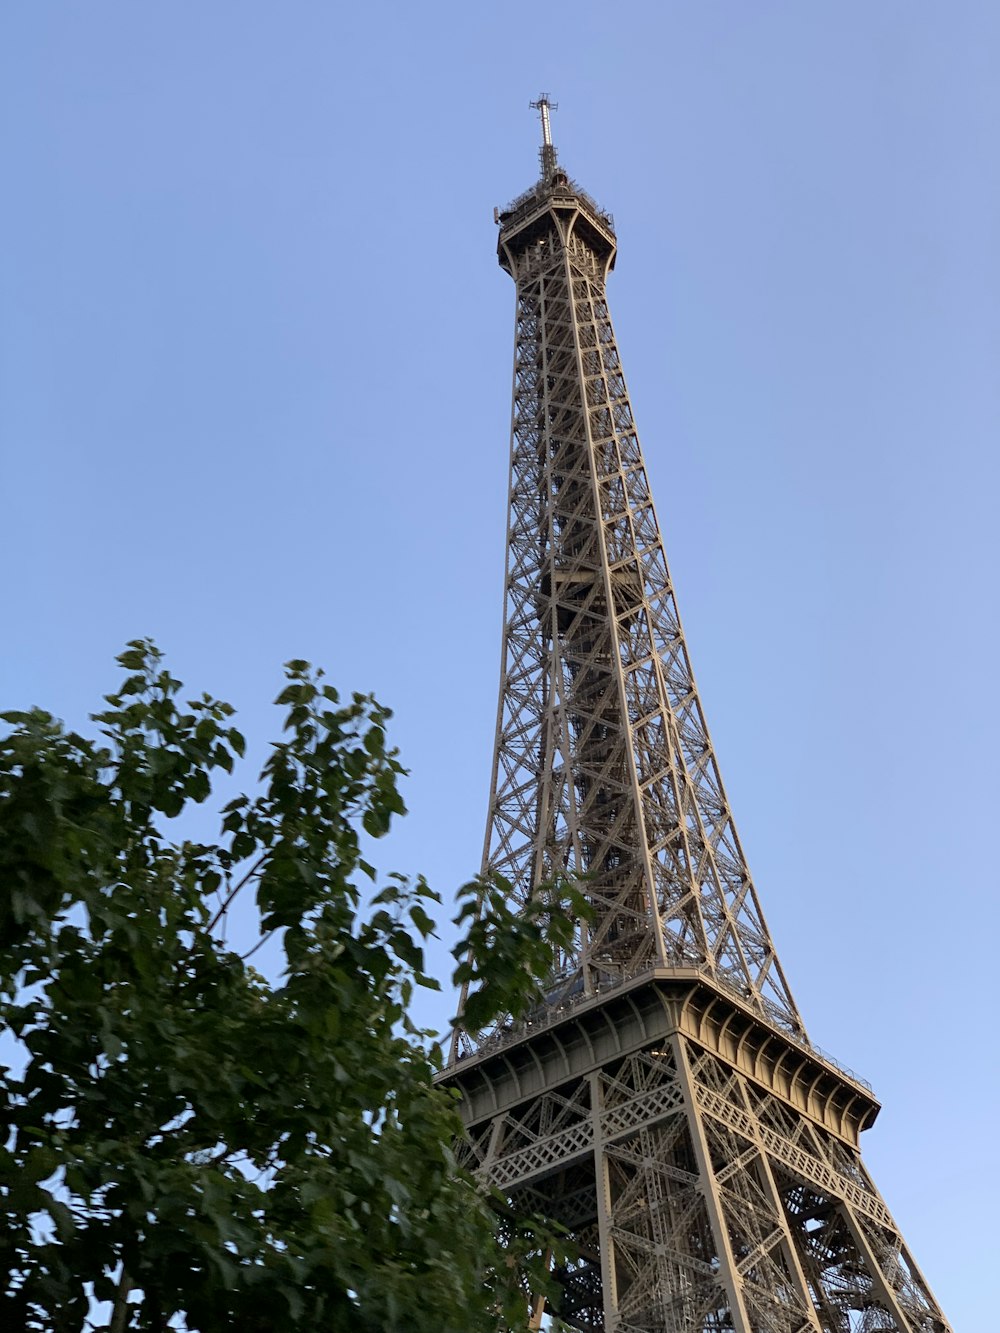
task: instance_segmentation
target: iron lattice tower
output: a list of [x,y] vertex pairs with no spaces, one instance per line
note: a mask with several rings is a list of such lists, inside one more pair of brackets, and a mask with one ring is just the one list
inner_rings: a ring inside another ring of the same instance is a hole
[[[613,221],[557,165],[546,97],[542,97],[541,179],[499,215],[499,262],[516,282],[517,300],[503,662],[483,874],[502,877],[520,904],[542,883],[569,872],[582,874],[594,917],[579,927],[536,1012],[478,1033],[458,1032],[443,1080],[461,1091],[468,1164],[525,1210],[543,1213],[573,1236],[581,1257],[562,1277],[561,1319],[574,1328],[631,1333],[940,1333],[949,1327],[859,1156],[858,1139],[880,1109],[868,1085],[811,1044],[782,970],[738,839],[691,669],[605,296],[617,249]],[[531,1327],[541,1327],[545,1314],[535,1303]]]

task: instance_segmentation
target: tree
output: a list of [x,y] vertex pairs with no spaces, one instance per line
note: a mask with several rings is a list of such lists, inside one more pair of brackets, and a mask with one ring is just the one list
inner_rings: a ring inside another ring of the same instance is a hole
[[[186,704],[152,644],[137,641],[118,659],[129,674],[99,715],[100,741],[74,734],[41,710],[3,715],[11,730],[0,742],[0,1013],[11,1054],[0,1085],[7,1134],[0,1142],[0,1270],[8,1277],[0,1317],[3,1327],[73,1333],[87,1328],[224,1330],[483,1331],[524,1327],[524,1283],[541,1283],[536,1259],[549,1240],[457,1169],[451,1149],[461,1127],[452,1099],[433,1085],[436,1045],[408,1016],[415,988],[437,986],[425,973],[422,943],[433,933],[436,896],[424,882],[391,875],[380,888],[358,831],[380,838],[404,808],[396,782],[403,770],[386,740],[387,711],[364,695],[346,701],[303,661],[290,662],[279,703],[286,711],[284,739],[272,747],[255,792],[225,804],[217,842],[178,840],[176,823],[245,752],[229,706],[206,696]],[[568,938],[568,915],[542,908],[520,920],[504,914],[503,895],[486,889],[488,915],[469,910],[477,886],[467,886],[459,918],[468,926],[457,971],[481,982],[468,1017],[478,1024],[531,1003],[555,945]],[[261,941],[273,933],[283,950],[283,974],[270,982],[220,937],[220,925],[235,900],[254,897]]]

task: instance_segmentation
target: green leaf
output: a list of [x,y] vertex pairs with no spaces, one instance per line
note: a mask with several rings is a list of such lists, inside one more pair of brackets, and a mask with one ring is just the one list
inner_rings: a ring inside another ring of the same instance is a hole
[[59,1159],[57,1154],[51,1146],[44,1144],[32,1148],[27,1154],[22,1163],[20,1168],[23,1180],[29,1183],[36,1183],[48,1178],[55,1172],[59,1164]]
[[410,910],[410,916],[421,935],[425,939],[434,935],[436,930],[436,924],[419,904],[414,904]]

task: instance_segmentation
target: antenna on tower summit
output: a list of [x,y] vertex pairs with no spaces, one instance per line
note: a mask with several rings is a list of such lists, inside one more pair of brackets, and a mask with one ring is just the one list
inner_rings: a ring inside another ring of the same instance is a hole
[[547,94],[542,93],[537,101],[530,102],[530,107],[539,111],[542,128],[543,141],[540,151],[540,157],[543,180],[549,181],[554,173],[556,162],[556,152],[552,141],[550,111],[558,110],[558,104],[551,102]]

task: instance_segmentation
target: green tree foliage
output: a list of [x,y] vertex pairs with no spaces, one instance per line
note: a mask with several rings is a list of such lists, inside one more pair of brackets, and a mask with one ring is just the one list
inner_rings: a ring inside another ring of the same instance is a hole
[[[360,830],[379,838],[404,808],[396,785],[402,770],[384,735],[387,712],[368,696],[345,701],[302,661],[287,666],[284,740],[272,747],[255,791],[227,803],[216,842],[177,841],[175,818],[210,796],[213,774],[232,772],[245,747],[228,706],[207,696],[185,704],[153,645],[137,641],[119,660],[129,675],[98,716],[100,741],[73,734],[43,711],[5,715],[11,731],[0,742],[0,1009],[7,1061],[0,1085],[7,1134],[0,1140],[0,1270],[6,1278],[0,1327],[68,1333],[89,1328],[226,1330],[474,1333],[525,1327],[524,1276],[548,1241],[457,1170],[451,1149],[461,1128],[452,1099],[432,1084],[436,1047],[408,1016],[415,987],[437,987],[423,970],[435,896],[425,883],[391,876],[382,888],[363,856]],[[460,975],[475,980],[474,1022],[532,1003],[552,952],[571,927],[560,910],[514,921],[495,892],[481,917],[470,908],[472,885],[458,915],[468,934],[456,950]],[[282,975],[271,983],[220,937],[224,913],[239,895],[256,900],[260,940],[273,932],[284,953]]]

